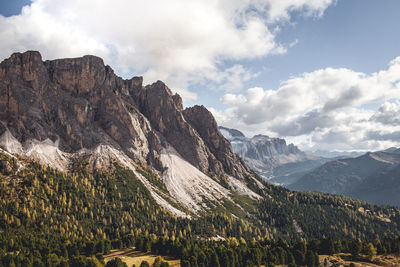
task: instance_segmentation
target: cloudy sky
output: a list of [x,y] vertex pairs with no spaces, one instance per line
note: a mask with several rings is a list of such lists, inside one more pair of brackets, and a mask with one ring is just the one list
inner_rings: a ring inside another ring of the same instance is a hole
[[249,136],[259,133],[285,138],[306,150],[376,150],[400,145],[400,18],[400,1],[396,0],[170,0],[112,0],[98,0],[94,1],[84,0],[0,0],[0,59],[8,58],[15,51],[39,50],[45,60],[63,57],[76,57],[88,54],[99,55],[120,75],[126,78],[142,74],[146,84],[162,79],[174,91],[183,95],[185,106],[202,104],[212,111],[220,125],[240,129]]

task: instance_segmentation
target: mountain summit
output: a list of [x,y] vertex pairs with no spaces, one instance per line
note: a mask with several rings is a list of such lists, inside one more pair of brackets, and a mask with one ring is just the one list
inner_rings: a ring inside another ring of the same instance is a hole
[[306,154],[293,144],[287,144],[285,140],[280,138],[274,138],[264,135],[259,134],[250,138],[246,137],[243,133],[237,130],[219,126],[221,132],[231,143],[234,151],[241,156],[244,161],[264,179],[274,183],[286,186],[294,182],[301,177],[303,174],[317,168],[329,160],[324,158]]
[[[102,168],[115,159],[134,171],[138,165],[149,168],[162,178],[170,194],[182,205],[192,211],[200,210],[206,200],[218,200],[228,197],[228,189],[220,185],[221,181],[234,186],[228,188],[234,190],[240,184],[241,191],[256,195],[245,186],[244,177],[254,177],[250,170],[232,150],[231,145],[221,134],[213,117],[209,111],[201,106],[183,109],[181,96],[174,94],[161,80],[144,87],[140,76],[125,80],[117,76],[109,66],[105,66],[102,59],[94,56],[86,56],[78,58],[43,61],[39,52],[29,51],[24,53],[15,53],[0,64],[0,146],[9,152],[35,158],[52,167],[62,170],[68,170],[72,162],[86,158],[91,168]],[[159,203],[180,214],[167,203],[153,185],[145,182],[148,188]]]

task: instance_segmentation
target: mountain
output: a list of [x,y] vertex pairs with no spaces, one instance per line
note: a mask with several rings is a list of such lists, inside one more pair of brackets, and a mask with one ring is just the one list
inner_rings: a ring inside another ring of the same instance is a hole
[[328,158],[332,158],[336,159],[341,158],[352,158],[360,156],[364,154],[366,152],[350,151],[332,151],[320,150],[316,150],[314,151],[307,151],[308,154],[320,157]]
[[234,151],[255,171],[262,177],[270,182],[286,186],[292,183],[311,170],[320,166],[330,160],[320,157],[312,156],[305,153],[292,144],[287,145],[285,139],[273,138],[263,135],[256,135],[251,138],[247,138],[241,131],[220,126],[219,128],[221,132],[230,142]]
[[[183,109],[181,98],[160,81],[144,86],[140,77],[125,80],[119,77],[99,57],[87,56],[79,58],[43,61],[39,52],[30,51],[16,54],[0,63],[0,217],[0,245],[8,255],[20,255],[17,251],[48,262],[51,253],[74,261],[80,255],[94,256],[94,241],[101,243],[98,251],[103,252],[101,242],[110,242],[114,248],[133,245],[147,248],[159,240],[164,246],[177,247],[176,254],[190,259],[187,248],[192,241],[219,239],[242,238],[251,245],[251,240],[318,238],[329,236],[333,239],[350,238],[372,239],[376,237],[393,237],[400,234],[400,209],[376,206],[364,201],[324,194],[296,192],[262,181],[233,150],[229,141],[225,139],[211,113],[201,105]],[[256,136],[253,142],[271,150],[255,150],[254,154],[259,160],[281,153],[278,163],[287,163],[307,156],[292,145],[287,146],[284,140]]]
[[359,157],[355,158],[338,159],[327,163],[313,171],[305,175],[295,183],[289,186],[290,189],[303,191],[307,190],[318,191],[329,193],[340,194],[365,200],[374,203],[400,206],[400,199],[397,192],[400,188],[400,156],[399,149],[392,148],[387,150],[378,152],[369,152]]
[[[216,180],[223,179],[232,184],[240,184],[243,192],[249,191],[243,183],[245,177],[252,177],[250,170],[231,149],[230,145],[218,131],[214,117],[203,107],[195,107],[184,110],[180,96],[172,93],[166,85],[160,81],[143,87],[141,77],[124,80],[117,76],[109,66],[105,66],[101,58],[93,56],[85,56],[81,58],[52,60],[43,62],[38,52],[30,51],[25,53],[16,53],[1,63],[0,72],[0,145],[9,152],[35,158],[59,170],[68,170],[68,166],[77,158],[88,157],[92,168],[100,168],[112,159],[117,159],[127,167],[135,171],[135,165],[148,166],[161,176],[172,198],[193,212],[200,210],[205,200],[217,200],[227,196],[227,189],[221,186]],[[151,184],[145,183],[160,204],[166,205],[164,200]]]
[[392,147],[389,148],[383,151],[384,152],[398,154],[400,154],[400,148]]

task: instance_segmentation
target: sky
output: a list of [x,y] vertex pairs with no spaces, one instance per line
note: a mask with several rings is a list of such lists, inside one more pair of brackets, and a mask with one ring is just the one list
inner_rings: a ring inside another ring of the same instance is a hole
[[75,57],[91,54],[99,56],[122,77],[143,76],[146,84],[161,80],[183,97],[185,106],[204,105],[213,113],[219,125],[239,129],[249,136],[260,134],[284,138],[305,150],[352,151],[379,150],[394,146],[400,147],[400,33],[397,29],[400,24],[400,0],[219,0],[150,0],[146,1],[132,0],[97,1],[79,0],[0,0],[0,60],[7,58],[14,52],[38,49],[44,59]]

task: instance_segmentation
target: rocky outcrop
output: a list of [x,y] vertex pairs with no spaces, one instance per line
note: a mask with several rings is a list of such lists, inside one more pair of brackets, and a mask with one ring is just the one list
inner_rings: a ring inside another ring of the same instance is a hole
[[251,138],[247,138],[243,133],[235,129],[232,129],[220,126],[219,129],[223,134],[231,143],[234,151],[254,170],[265,179],[269,180],[274,183],[283,185],[287,185],[297,180],[306,172],[316,168],[324,164],[327,160],[322,158],[308,155],[292,144],[287,144],[285,140],[280,138],[274,138],[264,135],[256,135]]
[[213,170],[220,171],[220,166],[214,163],[216,162],[221,163],[224,172],[236,177],[240,177],[244,174],[247,174],[251,171],[233,151],[231,145],[228,140],[226,140],[219,130],[216,122],[211,113],[203,106],[196,106],[185,109],[183,113],[185,119],[197,132],[204,141],[211,152],[213,156],[208,159]]
[[140,77],[129,80],[123,80],[115,75],[110,67],[104,65],[102,59],[92,56],[86,56],[82,58],[57,60],[42,62],[39,52],[30,51],[22,54],[18,53],[14,54],[8,59],[1,63],[0,93],[2,101],[1,103],[0,120],[4,122],[14,137],[23,143],[30,139],[42,141],[48,138],[54,141],[59,140],[60,149],[67,152],[75,152],[83,148],[93,148],[103,143],[126,148],[127,153],[132,151],[128,148],[133,148],[137,151],[143,151],[142,156],[147,152],[145,141],[141,139],[141,134],[146,134],[150,131],[145,119],[135,108],[130,98],[130,93],[141,89],[142,80]]
[[[161,81],[143,87],[141,76],[126,80],[117,76],[109,66],[105,66],[102,59],[94,56],[86,56],[79,58],[51,60],[43,62],[39,52],[30,51],[23,53],[16,53],[0,64],[0,126],[1,134],[8,130],[22,145],[30,140],[44,141],[48,139],[57,144],[62,152],[74,153],[83,149],[92,149],[100,145],[109,145],[121,150],[136,162],[144,162],[162,172],[164,168],[159,160],[161,149],[171,146],[185,159],[204,173],[217,177],[229,175],[239,178],[249,174],[247,166],[236,157],[229,144],[219,132],[213,116],[203,107],[183,110],[182,98],[175,94]],[[206,130],[202,130],[202,122]]]
[[244,134],[237,130],[223,127],[219,128],[224,135],[232,144],[234,151],[240,155],[240,156],[248,161],[259,162],[267,167],[272,168],[279,165],[300,160],[306,158],[306,154],[298,149],[295,145],[291,144],[287,145],[285,139],[275,138],[271,138],[265,135],[256,135],[251,138],[247,138]]
[[155,130],[160,133],[164,140],[173,146],[177,150],[180,155],[202,171],[205,172],[209,170],[208,157],[208,152],[203,141],[197,136],[195,131],[184,119],[181,112],[182,108],[179,104],[178,96],[174,96],[169,88],[163,83],[163,82],[159,81],[147,86],[137,94],[137,99],[140,111],[146,116]]

